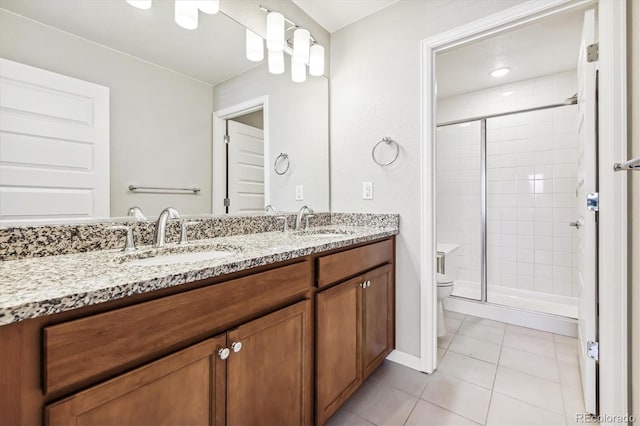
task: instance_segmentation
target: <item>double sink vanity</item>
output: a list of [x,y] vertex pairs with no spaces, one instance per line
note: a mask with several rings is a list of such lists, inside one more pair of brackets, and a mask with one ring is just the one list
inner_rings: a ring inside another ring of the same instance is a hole
[[[147,245],[154,224],[130,222],[139,243],[138,250],[123,253],[124,238],[108,228],[114,223],[52,227],[45,239],[42,228],[0,230],[0,240],[5,248],[0,266],[0,416],[3,424],[155,424],[230,424],[323,424],[381,363],[394,347],[395,263],[395,236],[398,232],[398,215],[339,214],[317,214],[316,225],[303,230],[283,232],[282,222],[273,216],[210,218],[196,226],[194,239],[185,244],[168,243],[162,247]],[[34,246],[17,248],[16,236],[34,235]],[[166,240],[176,242],[179,229],[170,222]],[[65,240],[56,256],[52,248]],[[86,235],[103,235],[99,242]]]

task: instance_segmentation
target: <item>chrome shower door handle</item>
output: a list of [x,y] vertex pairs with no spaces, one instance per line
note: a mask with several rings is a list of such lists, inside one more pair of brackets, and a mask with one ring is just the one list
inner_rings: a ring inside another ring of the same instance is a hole
[[569,226],[576,227],[574,228],[579,229],[582,225],[583,227],[583,222],[579,219],[574,222],[570,222],[569,225]]

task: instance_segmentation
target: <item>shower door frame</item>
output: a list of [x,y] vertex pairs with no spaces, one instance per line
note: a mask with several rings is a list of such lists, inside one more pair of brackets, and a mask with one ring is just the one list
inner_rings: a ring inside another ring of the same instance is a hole
[[[480,299],[473,299],[484,303],[488,302],[488,243],[487,245],[488,233],[487,227],[488,215],[487,174],[487,120],[500,117],[531,112],[568,106],[577,104],[577,99],[567,98],[567,102],[546,105],[518,110],[454,120],[442,123],[436,124],[436,128],[480,121],[480,152],[481,174],[481,275],[480,288],[481,292]],[[438,165],[434,165],[434,169]]]
[[[601,194],[599,224],[601,236],[599,243],[600,260],[598,273],[600,282],[608,282],[606,291],[601,287],[599,294],[600,360],[599,370],[600,382],[600,411],[609,414],[626,414],[629,406],[628,381],[629,368],[628,337],[629,322],[627,300],[629,284],[627,278],[627,180],[621,173],[614,174],[612,164],[627,159],[626,14],[626,3],[616,1],[558,0],[530,1],[423,40],[421,44],[421,130],[420,272],[420,356],[411,361],[412,366],[419,365],[419,370],[430,373],[435,370],[437,362],[437,288],[434,284],[436,280],[435,201],[435,109],[436,105],[435,60],[437,52],[483,38],[556,13],[587,5],[598,5],[598,27],[600,54],[599,126],[598,133],[601,144],[599,149],[600,189]],[[413,356],[405,354],[407,360]]]

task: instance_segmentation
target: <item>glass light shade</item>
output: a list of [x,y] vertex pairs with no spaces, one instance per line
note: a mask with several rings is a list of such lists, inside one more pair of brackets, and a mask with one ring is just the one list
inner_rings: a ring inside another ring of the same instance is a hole
[[270,73],[275,74],[282,74],[285,70],[284,51],[274,51],[268,50],[268,68]]
[[322,76],[325,70],[324,51],[324,47],[318,44],[316,44],[310,47],[309,72],[309,74],[313,76]]
[[254,62],[258,62],[263,60],[264,56],[263,39],[259,35],[248,29],[246,29],[246,53],[247,59]]
[[292,55],[291,64],[291,75],[292,81],[298,83],[306,81],[306,66],[303,62],[299,62],[295,61]]
[[126,0],[128,4],[139,9],[141,9],[146,10],[151,8],[152,6],[152,0]]
[[175,0],[175,22],[183,28],[191,30],[198,28],[198,8],[196,0]]
[[499,78],[507,75],[511,70],[511,68],[507,67],[502,67],[492,70],[490,73],[491,76],[495,78]]
[[282,14],[275,12],[270,12],[267,16],[267,48],[271,51],[283,51],[285,43],[284,18]]
[[209,14],[215,14],[219,12],[219,0],[197,0],[197,5],[198,9],[204,13]]
[[303,63],[305,64],[309,62],[310,38],[310,34],[308,30],[299,28],[294,31],[293,54],[293,61]]

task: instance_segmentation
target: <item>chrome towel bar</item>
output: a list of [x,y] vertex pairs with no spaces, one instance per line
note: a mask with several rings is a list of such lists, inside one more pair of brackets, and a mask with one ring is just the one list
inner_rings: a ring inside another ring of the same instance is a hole
[[129,185],[128,190],[134,192],[141,192],[164,193],[191,193],[196,194],[202,190],[196,187],[190,188],[165,187],[151,187],[145,186]]
[[636,158],[635,158],[623,163],[615,163],[613,166],[614,171],[636,171],[640,170],[640,157]]

